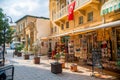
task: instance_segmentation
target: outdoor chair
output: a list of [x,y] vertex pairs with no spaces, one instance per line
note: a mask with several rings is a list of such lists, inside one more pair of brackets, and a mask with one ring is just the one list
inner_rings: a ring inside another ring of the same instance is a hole
[[8,65],[10,66],[4,66],[0,67],[0,80],[13,80],[14,76],[14,66],[12,65]]

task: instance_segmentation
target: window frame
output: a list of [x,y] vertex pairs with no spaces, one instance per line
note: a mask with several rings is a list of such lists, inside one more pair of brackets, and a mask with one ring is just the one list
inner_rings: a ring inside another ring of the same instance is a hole
[[67,20],[66,24],[66,28],[69,28],[69,22]]
[[61,30],[64,30],[64,24],[61,24]]
[[80,16],[79,19],[79,24],[83,24],[83,16]]
[[88,17],[87,19],[88,23],[89,21],[93,21],[93,11],[92,11],[88,13],[87,16]]

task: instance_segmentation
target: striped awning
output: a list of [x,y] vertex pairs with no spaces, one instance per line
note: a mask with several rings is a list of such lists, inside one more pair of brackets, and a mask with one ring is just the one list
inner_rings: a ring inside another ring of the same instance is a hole
[[101,15],[105,15],[116,10],[120,9],[120,0],[108,0],[108,1],[104,3],[101,9]]

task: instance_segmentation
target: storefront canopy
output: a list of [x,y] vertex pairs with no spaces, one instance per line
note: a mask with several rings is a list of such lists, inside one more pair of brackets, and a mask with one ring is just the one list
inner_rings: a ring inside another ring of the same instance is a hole
[[102,24],[98,26],[91,27],[82,29],[75,29],[69,32],[67,32],[65,33],[52,36],[50,37],[56,37],[63,36],[76,33],[82,32],[91,31],[103,28],[107,28],[120,26],[120,20],[112,22],[109,22],[111,23]]
[[108,0],[108,1],[104,3],[101,9],[101,15],[105,15],[116,10],[120,9],[120,0]]
[[98,25],[100,26],[91,27],[83,29],[74,30],[74,33],[79,32],[91,31],[103,28],[107,28],[120,26],[120,20],[118,21],[116,21],[104,24]]

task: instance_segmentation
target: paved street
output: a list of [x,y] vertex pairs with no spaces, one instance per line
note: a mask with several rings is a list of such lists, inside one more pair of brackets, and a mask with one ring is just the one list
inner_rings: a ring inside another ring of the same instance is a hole
[[6,59],[6,64],[12,64],[16,67],[15,68],[14,80],[103,80],[105,79],[101,79],[95,78],[90,76],[91,73],[90,70],[82,67],[78,67],[78,70],[80,71],[76,72],[71,72],[70,69],[63,69],[63,73],[61,74],[55,74],[51,73],[50,68],[50,63],[54,61],[50,60],[46,59],[48,58],[42,57],[41,58],[41,64],[37,65],[33,64],[32,59],[33,58],[32,56],[30,60],[24,60],[23,57],[16,57],[15,55],[14,59],[12,56],[13,50],[7,50],[8,54],[7,52]]

